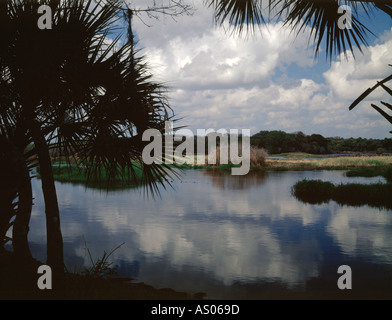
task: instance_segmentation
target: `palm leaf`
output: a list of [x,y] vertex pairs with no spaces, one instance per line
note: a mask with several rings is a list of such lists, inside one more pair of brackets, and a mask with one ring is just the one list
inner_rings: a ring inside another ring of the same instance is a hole
[[248,0],[209,0],[204,2],[210,7],[214,7],[215,13],[215,19],[218,24],[223,25],[224,21],[228,21],[230,25],[235,27],[238,32],[241,33],[246,25],[247,31],[253,30],[255,26],[259,25],[265,22],[264,15],[263,17],[262,1]]
[[[392,90],[384,84],[392,80],[392,73],[391,75],[385,78],[381,81],[377,82],[377,84],[370,88],[366,90],[349,106],[349,110],[351,110],[354,108],[375,90],[380,87],[384,89],[391,97],[392,95]],[[386,112],[376,105],[375,104],[371,104],[372,107],[377,111],[388,121],[392,124],[392,117],[386,113]],[[386,102],[381,101],[381,103],[389,109],[392,110],[392,105]]]
[[386,112],[376,105],[372,104],[370,105],[376,110],[387,120],[392,124],[392,117],[387,114]]
[[377,84],[372,87],[365,90],[349,107],[349,110],[351,110],[354,108],[369,95],[380,86],[384,86],[385,88],[384,83],[385,83],[392,80],[392,74],[390,75],[382,80],[382,81],[377,82]]
[[[368,0],[356,1],[346,0],[344,1],[332,0],[241,0],[209,0],[204,2],[209,6],[214,8],[216,22],[221,25],[227,20],[235,30],[241,33],[246,25],[247,31],[264,22],[263,9],[264,4],[270,15],[274,10],[277,11],[276,17],[283,19],[285,25],[298,34],[305,29],[306,26],[311,28],[311,32],[309,40],[315,45],[315,55],[319,54],[323,44],[325,45],[325,49],[326,57],[332,58],[332,56],[348,50],[354,53],[354,43],[361,52],[361,45],[368,45],[367,40],[368,36],[374,34],[360,20],[360,16],[364,14],[370,18],[372,12],[379,10],[391,16],[392,16],[392,0],[386,0],[372,1]],[[343,4],[352,7],[352,29],[340,29],[337,24],[340,17],[337,9]]]

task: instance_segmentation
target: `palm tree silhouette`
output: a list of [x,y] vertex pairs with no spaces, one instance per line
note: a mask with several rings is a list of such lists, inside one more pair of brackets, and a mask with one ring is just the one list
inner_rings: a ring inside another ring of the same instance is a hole
[[[64,270],[63,261],[63,248],[58,201],[53,176],[51,155],[54,151],[69,161],[77,155],[77,164],[85,166],[89,178],[105,179],[108,185],[112,179],[120,174],[126,180],[136,180],[136,167],[141,167],[143,171],[143,181],[153,192],[158,190],[158,185],[165,182],[170,169],[166,166],[146,165],[142,162],[142,151],[145,144],[141,137],[144,130],[153,128],[164,131],[164,122],[173,116],[166,97],[166,88],[161,84],[153,81],[143,57],[137,57],[131,35],[125,38],[117,32],[121,1],[113,0],[104,3],[80,0],[22,1],[8,1],[7,14],[2,11],[6,33],[2,33],[2,49],[0,53],[1,73],[0,91],[5,94],[0,97],[0,128],[11,128],[15,134],[16,147],[22,155],[26,150],[26,140],[34,144],[28,155],[35,154],[40,170],[45,206],[47,229],[47,263],[60,273]],[[42,30],[37,27],[38,7],[43,3],[48,4],[53,10],[53,29]],[[2,129],[1,134],[6,142],[11,140]]]

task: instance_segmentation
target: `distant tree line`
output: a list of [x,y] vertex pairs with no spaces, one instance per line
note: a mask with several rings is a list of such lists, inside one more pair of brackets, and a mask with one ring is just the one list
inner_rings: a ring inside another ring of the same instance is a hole
[[251,144],[253,147],[264,148],[268,153],[272,154],[292,152],[302,152],[316,154],[323,154],[349,152],[374,153],[380,154],[392,152],[392,138],[378,139],[354,138],[330,137],[323,137],[322,135],[318,134],[307,135],[300,131],[293,133],[287,133],[283,131],[275,131],[261,131],[251,137]]

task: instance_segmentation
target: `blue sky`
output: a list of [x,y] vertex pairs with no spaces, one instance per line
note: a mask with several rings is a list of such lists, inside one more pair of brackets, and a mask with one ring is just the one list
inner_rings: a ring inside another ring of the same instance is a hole
[[[363,49],[363,54],[356,52],[356,60],[334,57],[332,62],[326,60],[323,50],[315,61],[313,49],[308,47],[309,28],[297,36],[284,29],[280,21],[272,21],[249,37],[239,37],[228,32],[229,26],[220,29],[214,23],[212,9],[206,8],[201,1],[187,1],[197,9],[192,16],[177,17],[175,21],[167,17],[156,21],[143,17],[148,26],[139,19],[134,19],[134,26],[143,53],[147,58],[156,80],[164,82],[170,87],[170,102],[176,114],[184,119],[178,124],[185,125],[190,129],[250,129],[252,134],[265,130],[282,130],[288,132],[302,131],[306,134],[319,133],[325,136],[380,138],[391,137],[389,123],[370,106],[371,102],[378,104],[381,99],[391,102],[389,97],[382,91],[377,91],[352,111],[348,111],[348,106],[365,90],[391,73],[392,67],[387,66],[392,63],[392,21],[386,14],[376,14],[369,21],[365,16],[362,20],[378,37],[368,37],[369,47]],[[148,2],[135,0],[130,7],[145,7]]]

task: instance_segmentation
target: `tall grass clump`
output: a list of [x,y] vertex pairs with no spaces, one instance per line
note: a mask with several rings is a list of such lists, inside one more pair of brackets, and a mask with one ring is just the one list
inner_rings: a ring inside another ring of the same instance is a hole
[[124,244],[124,243],[118,246],[108,253],[105,250],[103,256],[94,260],[91,254],[89,249],[87,247],[87,252],[90,260],[91,266],[87,268],[87,267],[83,270],[81,274],[89,278],[100,279],[105,279],[117,274],[117,267],[114,267],[112,262],[108,260],[110,256]]
[[298,199],[304,202],[315,204],[319,204],[327,202],[330,200],[334,189],[334,184],[330,182],[326,182],[321,180],[309,180],[305,179],[300,181],[299,181],[293,186],[292,190],[292,194]]

